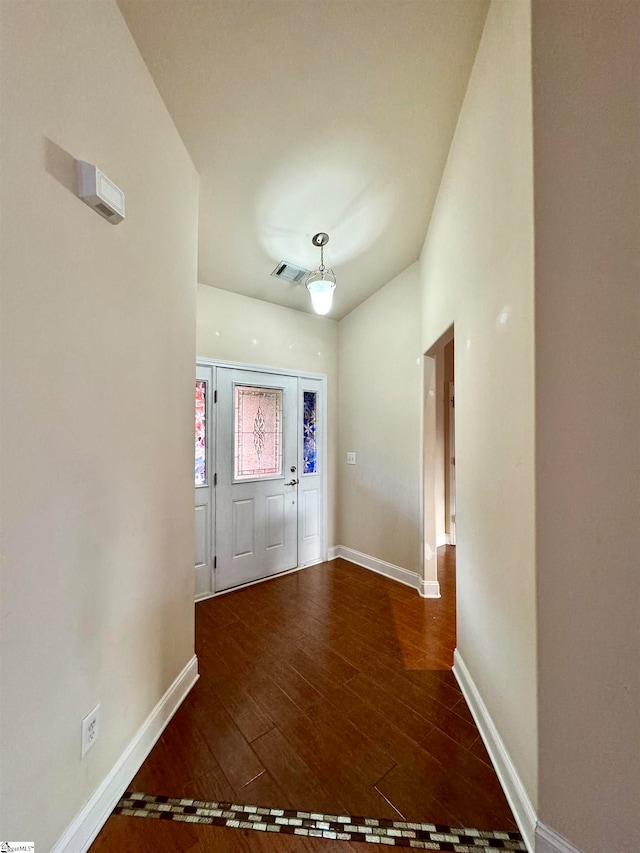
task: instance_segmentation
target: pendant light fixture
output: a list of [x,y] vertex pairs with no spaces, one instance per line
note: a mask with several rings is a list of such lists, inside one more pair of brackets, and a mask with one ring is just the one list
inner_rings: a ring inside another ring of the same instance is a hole
[[305,284],[310,294],[313,308],[317,314],[324,315],[330,311],[336,284],[336,280],[333,270],[324,268],[324,246],[329,242],[329,236],[323,232],[313,235],[312,244],[320,249],[320,267],[306,277]]

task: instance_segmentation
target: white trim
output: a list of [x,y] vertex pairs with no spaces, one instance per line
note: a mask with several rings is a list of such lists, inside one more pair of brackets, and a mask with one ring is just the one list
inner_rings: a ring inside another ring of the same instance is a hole
[[438,581],[419,580],[418,591],[421,597],[426,598],[441,598],[439,583]]
[[344,546],[336,546],[329,551],[335,553],[335,557],[330,558],[340,557],[355,564],[368,569],[398,582],[416,589],[422,597],[435,598],[440,598],[439,585],[437,581],[423,581],[417,573]]
[[528,850],[533,853],[537,815],[505,745],[475,684],[457,648],[454,652],[454,662],[453,671],[473,716],[500,782],[513,813]]
[[539,821],[537,824],[535,832],[536,842],[535,853],[580,853],[582,852],[554,830]]
[[331,546],[328,550],[327,560],[330,561],[335,560],[339,555],[340,546]]
[[126,789],[130,781],[137,772],[167,725],[199,677],[197,658],[195,654],[174,681],[146,719],[116,763],[86,804],[76,816],[52,849],[50,853],[85,853],[88,849]]
[[262,365],[257,365],[246,363],[201,357],[197,356],[196,363],[208,366],[245,370],[257,372],[294,376],[302,378],[319,379],[326,379],[326,374],[315,373],[280,367],[273,367]]
[[450,535],[447,533],[438,534],[436,541],[436,547],[440,547],[446,545],[450,545]]

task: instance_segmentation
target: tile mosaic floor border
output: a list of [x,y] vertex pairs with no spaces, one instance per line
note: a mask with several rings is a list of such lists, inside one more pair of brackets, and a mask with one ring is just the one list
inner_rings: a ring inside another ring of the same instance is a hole
[[114,810],[114,814],[129,816],[188,822],[260,831],[355,842],[365,842],[407,848],[458,853],[503,853],[507,851],[527,851],[522,838],[517,832],[486,831],[463,827],[451,827],[438,824],[407,822],[271,808],[150,795],[137,792],[126,792]]

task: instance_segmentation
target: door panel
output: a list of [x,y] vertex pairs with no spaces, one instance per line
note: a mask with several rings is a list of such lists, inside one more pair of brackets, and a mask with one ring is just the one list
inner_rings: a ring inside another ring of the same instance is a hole
[[289,472],[297,464],[297,378],[231,368],[217,368],[217,385],[218,395],[216,441],[217,483],[216,493],[217,539],[216,592],[297,567],[297,488]]
[[285,518],[284,495],[272,495],[266,498],[267,512],[267,536],[266,547],[270,549],[278,547],[284,547],[285,541]]
[[254,527],[254,500],[240,500],[233,502],[233,541],[234,545],[232,551],[233,557],[240,557],[254,554],[254,541],[253,537]]
[[303,492],[302,501],[302,522],[303,526],[302,535],[302,539],[306,541],[313,539],[319,535],[319,510],[318,491],[315,489],[309,489]]
[[195,559],[196,569],[206,564],[207,556],[208,520],[207,506],[201,505],[195,507]]
[[298,539],[298,551],[299,565],[302,566],[317,562],[325,558],[322,532],[324,528],[324,503],[321,497],[324,493],[324,478],[326,446],[325,435],[324,388],[322,380],[317,379],[301,378],[299,392],[299,481],[298,490],[300,505],[300,513]]
[[195,598],[204,597],[213,591],[213,539],[215,528],[213,492],[213,473],[214,469],[212,457],[213,443],[213,398],[214,394],[213,367],[198,365],[196,370],[195,421],[195,472],[194,476],[195,494]]

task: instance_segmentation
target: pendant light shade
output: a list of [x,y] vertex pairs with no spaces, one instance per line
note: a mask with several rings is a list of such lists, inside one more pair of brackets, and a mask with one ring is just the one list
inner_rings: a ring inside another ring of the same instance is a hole
[[313,308],[316,313],[320,315],[326,315],[331,309],[334,291],[336,286],[335,277],[331,271],[324,270],[312,273],[306,280],[306,286],[310,294]]
[[305,284],[310,294],[313,308],[318,315],[325,315],[330,311],[337,280],[332,270],[325,268],[324,263],[323,250],[329,239],[326,233],[320,232],[312,238],[313,245],[321,249],[321,260],[319,268],[307,276]]

